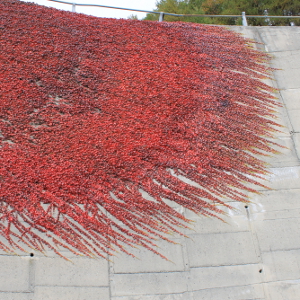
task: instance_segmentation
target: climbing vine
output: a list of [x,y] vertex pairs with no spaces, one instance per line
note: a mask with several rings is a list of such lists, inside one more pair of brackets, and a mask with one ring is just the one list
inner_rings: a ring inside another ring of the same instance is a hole
[[13,0],[0,0],[0,220],[1,250],[11,251],[15,248],[25,250],[25,245],[38,250],[51,249],[57,252],[63,247],[87,256],[105,256],[119,250],[130,254],[130,246],[140,245],[156,253],[155,240],[159,238],[169,240],[169,234],[189,225],[189,220],[167,204],[167,199],[201,215],[221,217],[224,198],[247,202],[246,191],[256,191],[247,184],[261,185],[261,179],[266,171],[263,161],[257,155],[275,152],[268,139],[277,128],[272,118],[277,102],[270,93],[272,89],[260,80],[270,74],[267,55],[257,51],[241,36],[222,27],[193,24],[138,21],[99,18],[66,12]]

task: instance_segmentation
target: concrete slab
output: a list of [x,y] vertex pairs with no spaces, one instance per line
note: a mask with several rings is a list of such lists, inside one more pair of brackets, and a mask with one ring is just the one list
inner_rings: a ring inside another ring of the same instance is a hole
[[266,286],[268,297],[267,299],[274,300],[299,300],[300,290],[300,281],[299,279],[297,280],[285,281],[275,282],[271,282],[266,285]]
[[291,27],[279,26],[277,27],[256,27],[257,31],[258,31],[263,42],[267,47],[268,52],[276,52],[283,51],[300,50],[300,43],[299,39],[300,31],[299,27]]
[[292,110],[288,111],[289,118],[290,118],[293,129],[293,132],[295,132],[299,133],[300,131],[300,109],[294,110]]
[[[252,184],[253,183],[247,183],[247,186],[261,193],[264,191],[271,190],[294,189],[300,188],[300,166],[297,164],[296,166],[288,167],[275,167],[277,168],[272,167],[267,169],[268,173],[263,176],[264,180],[260,179],[260,183],[264,185],[265,187]],[[256,177],[253,178],[249,176],[252,179],[256,180]]]
[[2,293],[0,294],[1,300],[32,300],[33,298],[33,293]]
[[281,90],[280,93],[282,98],[285,105],[288,110],[300,109],[300,88],[296,88],[294,89],[289,89]]
[[191,267],[201,267],[229,265],[252,264],[260,262],[253,243],[252,234],[249,232],[236,232],[235,233],[205,234],[192,235],[190,239],[187,240],[187,250],[190,266]]
[[125,254],[120,254],[120,256],[111,258],[113,262],[111,265],[111,267],[114,273],[135,273],[158,272],[168,272],[185,271],[185,265],[183,255],[182,243],[182,239],[177,239],[173,240],[178,244],[170,246],[168,242],[162,240],[157,242],[159,249],[160,253],[167,257],[170,260],[168,261],[148,250],[143,248],[139,249],[132,249],[131,253],[137,257],[136,259]]
[[[279,127],[274,128],[278,131],[273,132],[273,137],[277,139],[277,138],[287,136],[288,138],[291,134],[292,128],[290,122],[289,116],[285,108],[286,107],[278,107],[277,109],[276,107],[276,111],[273,116],[274,117],[266,117],[266,119],[276,123],[281,127]],[[283,104],[283,103],[284,102],[280,103]]]
[[[188,228],[181,231],[189,237],[194,235],[198,233],[206,234],[238,232],[242,232],[249,231],[249,227],[247,213],[245,209],[246,203],[242,202],[232,201],[232,199],[224,197],[223,201],[232,208],[226,207],[220,204],[216,204],[217,208],[223,211],[223,214],[218,215],[221,219],[209,216],[198,215],[191,211],[186,210],[184,216],[190,220],[189,228]],[[240,191],[248,195],[250,192]]]
[[[272,142],[276,143],[281,146],[279,147],[275,146],[274,149],[280,153],[269,154],[269,156],[267,156],[263,157],[263,161],[266,162],[269,167],[291,167],[299,164],[299,162],[297,154],[295,150],[294,144],[294,140],[293,140],[291,135],[287,135],[289,136],[279,136],[275,139],[268,139]],[[259,158],[262,159],[261,155]]]
[[252,222],[259,221],[279,219],[292,218],[300,218],[300,203],[299,199],[300,191],[299,189],[290,190],[268,191],[264,192],[260,195],[253,195],[252,198],[253,203],[248,205],[249,209],[249,217]]
[[295,133],[294,135],[293,133],[293,138],[295,146],[296,152],[299,159],[300,157],[300,133]]
[[161,273],[129,274],[115,274],[111,276],[112,282],[112,296],[123,296],[144,295],[151,294],[149,295],[162,294],[174,294],[183,293],[187,291],[187,282],[188,280],[186,272],[168,272],[166,273]]
[[279,70],[274,70],[274,75],[279,89],[296,89],[300,88],[300,79],[299,75],[300,69],[300,62],[299,58],[300,52],[300,48],[299,50],[279,52],[273,53],[272,66]]
[[[31,263],[29,258],[25,258],[13,256],[0,255],[0,266],[1,264],[0,273],[0,292],[30,292],[31,287],[30,276],[30,267]],[[0,299],[2,299],[1,296],[0,294]],[[15,296],[20,296],[19,294]]]
[[285,251],[299,249],[300,247],[300,240],[299,236],[300,228],[300,218],[286,218],[282,219],[278,219],[259,221],[255,221],[255,227],[261,251],[266,252],[268,251],[285,250]]
[[300,209],[292,209],[294,210],[290,210],[276,211],[266,212],[264,217],[266,221],[267,220],[278,219],[296,218],[300,218]]
[[80,287],[76,286],[70,287],[62,287],[54,286],[56,287],[42,286],[37,286],[35,290],[34,296],[31,300],[90,300],[109,300],[110,298],[109,292],[109,288],[92,287]]
[[248,299],[255,300],[264,300],[265,292],[264,294],[264,289],[262,284],[253,284],[255,285],[239,286],[219,288],[205,289],[193,292],[193,299],[198,300],[218,300],[222,299],[231,300],[244,300]]
[[243,203],[233,202],[227,203],[233,206],[235,210],[230,210],[226,208],[221,208],[228,214],[223,216],[224,223],[218,219],[210,217],[198,216],[192,212],[188,211],[187,210],[186,217],[192,220],[193,222],[191,225],[193,230],[186,230],[184,231],[188,236],[193,235],[198,233],[207,234],[221,233],[236,232],[244,232],[249,230],[246,212],[244,206],[246,205]]
[[146,295],[132,296],[114,297],[110,298],[113,300],[195,300],[195,299],[192,294],[193,293],[187,292],[178,294],[158,295]]
[[75,258],[70,262],[58,257],[53,258],[42,257],[36,258],[35,281],[36,286],[59,286],[96,287],[108,286],[108,261],[101,259]]
[[[292,167],[270,168],[270,174],[266,176],[266,182],[265,184],[271,189],[277,190],[282,189],[295,189],[300,188],[300,166],[296,166]],[[259,190],[261,190],[260,187]]]
[[195,291],[203,289],[226,287],[243,286],[257,284],[261,283],[262,279],[262,275],[259,271],[262,267],[258,264],[245,264],[247,265],[225,266],[216,267],[198,268],[192,268],[190,272],[190,278],[188,282],[188,286],[190,291]]
[[252,204],[249,204],[250,214],[252,215],[259,214],[267,212],[278,211],[298,209],[300,208],[300,200],[299,202],[300,189],[285,189],[287,190],[281,189],[283,190],[271,190],[262,192],[260,195],[254,194],[249,195]]
[[295,250],[285,251],[279,251],[263,252],[262,255],[263,267],[264,277],[267,282],[275,281],[290,280],[298,280],[300,277],[300,249]]

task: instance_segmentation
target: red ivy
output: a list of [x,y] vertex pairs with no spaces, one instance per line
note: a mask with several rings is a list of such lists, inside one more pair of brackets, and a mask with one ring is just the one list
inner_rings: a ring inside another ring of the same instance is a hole
[[269,93],[272,89],[259,80],[270,72],[265,65],[267,56],[253,49],[244,38],[222,27],[193,24],[104,19],[66,12],[12,0],[0,0],[0,134],[0,200],[0,233],[8,242],[0,242],[0,248],[7,251],[27,245],[41,251],[44,247],[56,250],[59,245],[85,255],[104,255],[118,250],[127,251],[124,246],[139,244],[155,252],[154,240],[159,237],[168,240],[167,234],[178,230],[178,226],[186,226],[188,220],[165,203],[167,198],[198,214],[218,216],[222,212],[215,204],[224,204],[220,198],[227,197],[239,201],[247,201],[243,190],[254,191],[246,186],[246,182],[258,184],[253,178],[260,178],[265,171],[262,161],[256,158],[256,154],[274,151],[266,138],[271,137],[276,124],[270,120],[276,101]]

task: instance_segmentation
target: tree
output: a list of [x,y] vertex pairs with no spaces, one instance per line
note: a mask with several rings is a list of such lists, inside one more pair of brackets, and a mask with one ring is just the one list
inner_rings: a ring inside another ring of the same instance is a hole
[[[292,0],[250,0],[252,1],[244,0],[166,0],[162,0],[157,3],[157,11],[167,12],[181,14],[193,14],[240,15],[243,11],[250,15],[258,15],[263,16],[264,14],[273,15],[281,15],[286,16],[299,15],[300,11],[300,2]],[[188,17],[170,17],[166,16],[165,21],[180,21],[200,23],[209,23],[235,25],[241,25],[241,18],[210,18]],[[300,20],[291,18],[285,19],[274,19],[270,18],[270,20],[267,18],[248,18],[248,23],[251,25],[289,25],[292,20],[296,25],[300,25]],[[144,19],[149,20],[157,20],[159,16],[155,16],[150,14]]]
[[138,16],[133,14],[130,15],[130,17],[129,15],[127,19],[134,20],[138,20]]
[[[279,15],[287,16],[292,15],[299,15],[300,9],[300,2],[298,1],[288,0],[284,1],[278,0],[254,0],[250,1],[244,0],[205,0],[202,5],[203,10],[208,14],[217,14],[240,15],[242,11],[246,12],[246,15],[259,15],[261,16],[265,14],[278,16]],[[274,19],[270,18],[270,22],[267,17],[266,19],[258,18],[248,18],[248,24],[253,25],[289,25],[292,19]],[[226,24],[233,25],[237,23],[237,20],[234,18],[220,18],[216,20],[220,24]],[[298,26],[300,21],[294,18],[294,21]]]
[[[204,10],[202,8],[202,2],[205,0],[162,0],[157,2],[155,11],[161,12],[165,12],[177,14],[204,14]],[[165,15],[163,20],[171,22],[174,21],[179,21],[199,23],[211,23],[210,18],[192,17],[181,17],[169,16]],[[158,14],[148,14],[144,20],[158,20]]]

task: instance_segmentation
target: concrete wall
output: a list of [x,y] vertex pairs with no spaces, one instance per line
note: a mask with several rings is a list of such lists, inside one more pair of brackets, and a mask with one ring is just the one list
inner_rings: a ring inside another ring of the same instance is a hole
[[110,258],[110,261],[77,257],[65,252],[71,262],[66,261],[49,252],[46,257],[38,253],[31,257],[25,254],[13,256],[0,252],[0,300],[61,300],[183,300],[240,300],[244,299],[267,300],[300,300],[300,294],[300,118],[300,27],[230,27],[230,28],[262,43],[259,47],[273,55],[272,67],[280,69],[274,72],[274,81],[268,83],[280,89],[279,97],[283,104],[278,116],[278,122],[285,126],[282,131],[276,135],[276,141],[286,147],[279,156],[268,158],[271,173],[268,179],[271,190],[261,190],[261,195],[249,195],[252,203],[247,206],[241,203],[232,203],[237,210],[228,212],[227,224],[214,219],[205,218],[183,212],[195,221],[194,231],[188,233],[190,238],[174,236],[175,245],[160,242],[161,250],[172,262],[168,262],[143,249],[137,249],[133,252],[140,259],[134,259],[124,255]]

